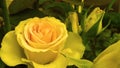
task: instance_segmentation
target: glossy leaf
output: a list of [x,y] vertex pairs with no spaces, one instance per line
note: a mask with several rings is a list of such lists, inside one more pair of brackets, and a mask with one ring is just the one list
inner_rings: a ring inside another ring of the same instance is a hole
[[10,14],[14,14],[27,8],[29,8],[33,7],[33,3],[34,4],[36,0],[15,0],[10,4],[9,9]]
[[[31,9],[25,9],[27,10],[23,11],[20,13],[12,15],[10,17],[11,24],[15,26],[18,25],[19,22],[26,19],[36,17],[44,17],[45,15],[40,11],[36,9],[37,10],[33,9],[35,10]],[[13,28],[14,28],[14,27],[13,26]]]

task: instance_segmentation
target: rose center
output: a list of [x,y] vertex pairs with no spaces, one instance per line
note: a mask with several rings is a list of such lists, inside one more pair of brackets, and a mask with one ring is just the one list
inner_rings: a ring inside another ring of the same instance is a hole
[[59,32],[55,26],[50,24],[51,23],[41,22],[36,22],[38,23],[34,22],[32,23],[30,23],[26,25],[25,30],[25,37],[28,42],[31,41],[37,43],[45,44],[50,43],[57,39],[59,35]]
[[[35,42],[39,42],[40,40],[44,42],[45,43],[49,43],[55,40],[58,36],[58,34],[54,27],[53,27],[46,23],[40,23],[38,24],[34,24],[31,29],[30,31],[29,29],[30,36],[30,40]],[[37,36],[39,38],[37,39],[36,39]],[[36,37],[35,37],[35,36],[36,36]]]

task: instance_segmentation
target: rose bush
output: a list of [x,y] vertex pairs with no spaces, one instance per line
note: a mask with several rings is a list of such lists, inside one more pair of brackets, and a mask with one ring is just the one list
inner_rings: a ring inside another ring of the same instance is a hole
[[2,61],[6,63],[7,65],[11,66],[15,66],[19,64],[25,64],[29,66],[27,67],[40,68],[66,68],[69,62],[69,59],[65,58],[68,56],[74,58],[72,59],[77,59],[79,60],[82,56],[84,52],[85,47],[84,46],[82,43],[82,40],[80,36],[71,32],[67,32],[65,25],[59,20],[53,17],[46,17],[42,18],[34,17],[35,18],[30,18],[26,20],[20,22],[20,24],[16,27],[14,31],[11,31],[7,33],[4,37],[2,41],[2,46],[0,52]]

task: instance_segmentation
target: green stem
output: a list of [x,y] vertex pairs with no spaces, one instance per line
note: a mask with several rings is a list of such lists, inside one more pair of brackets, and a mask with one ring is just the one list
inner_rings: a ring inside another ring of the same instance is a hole
[[11,27],[10,22],[8,9],[6,4],[6,0],[1,0],[2,13],[3,14],[4,22],[4,27],[3,28],[5,33],[11,30]]

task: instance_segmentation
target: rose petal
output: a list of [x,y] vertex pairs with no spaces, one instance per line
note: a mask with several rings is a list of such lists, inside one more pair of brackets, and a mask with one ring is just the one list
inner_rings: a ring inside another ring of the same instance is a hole
[[[36,17],[32,19],[33,20],[28,21],[27,25],[25,27],[24,32],[25,38],[30,45],[35,48],[45,49],[46,48],[50,47],[52,44],[52,46],[57,42],[64,36],[66,36],[67,33],[66,32],[65,25],[58,20],[52,17],[49,17],[41,18]],[[39,29],[36,30],[40,33],[38,37],[38,34],[34,33],[37,31],[35,30],[33,30],[33,29],[35,25],[39,25]],[[56,40],[53,41],[52,38],[55,38],[55,36],[57,37]],[[53,36],[53,33],[56,34],[53,32],[57,32],[55,33],[57,34]],[[58,34],[59,36],[58,38],[57,36]],[[40,36],[41,34],[41,38]],[[60,24],[57,24],[58,23]]]
[[99,54],[94,61],[94,63],[93,68],[120,68],[120,59],[119,61],[120,57],[119,53],[120,51],[120,39],[119,41],[111,45],[107,48],[101,53],[100,52],[100,56]]
[[101,53],[99,53],[101,54],[96,57],[98,58],[95,58],[94,62],[95,62],[101,59],[101,57],[103,57],[108,54],[112,52],[120,49],[120,39],[119,41],[111,45],[107,48]]
[[55,58],[57,59],[52,62],[48,64],[42,65],[43,64],[38,64],[34,62],[32,62],[34,67],[35,68],[66,68],[67,67],[67,63],[68,63],[66,58],[62,55],[59,54],[57,58]]
[[25,53],[28,59],[40,64],[45,64],[55,60],[55,59],[57,56],[59,54],[51,51],[41,52],[32,52],[25,49]]
[[4,37],[2,41],[2,44],[0,45],[2,45],[0,53],[1,53],[1,58],[3,62],[10,66],[15,66],[19,64],[26,64],[20,59],[25,57],[24,54],[23,50],[21,48],[17,42],[16,38],[15,33],[14,31],[11,31],[7,33]]
[[78,60],[83,56],[85,48],[82,42],[82,38],[77,34],[70,32],[69,32],[67,40],[65,44],[65,45],[64,49],[62,53],[69,57],[74,58],[72,59],[77,59]]
[[62,56],[64,55],[59,54],[56,59],[52,62],[47,64],[39,64],[27,59],[22,58],[24,59],[21,60],[25,62],[28,63],[28,68],[66,68],[68,63],[67,59],[65,58],[67,57]]
[[94,63],[90,61],[85,59],[81,59],[77,60],[72,58],[68,58],[70,62],[74,64],[76,66],[78,67],[76,68],[92,68],[93,64]]

